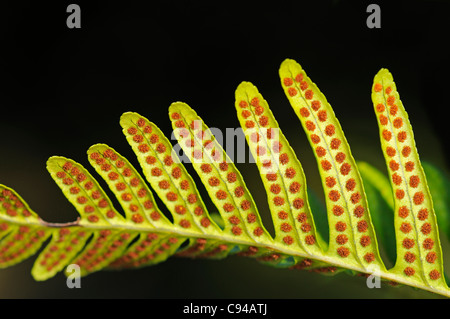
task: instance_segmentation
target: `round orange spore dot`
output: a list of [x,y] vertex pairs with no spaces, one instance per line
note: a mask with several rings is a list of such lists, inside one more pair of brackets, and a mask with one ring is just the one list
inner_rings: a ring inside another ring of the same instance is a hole
[[321,163],[322,170],[323,169],[326,171],[330,170],[332,168],[332,164],[327,160],[322,160]]
[[345,160],[346,156],[344,153],[340,152],[336,154],[335,159],[338,163],[342,163]]
[[305,125],[307,129],[307,130],[312,132],[314,131],[316,127],[314,123],[310,121],[306,121],[305,124]]
[[414,254],[410,252],[406,252],[404,256],[404,260],[409,263],[413,263],[416,259],[416,258],[415,254]]
[[244,108],[248,107],[248,103],[246,101],[242,100],[239,102],[239,106],[242,108]]
[[245,193],[243,188],[242,186],[238,186],[234,191],[236,197],[238,197],[238,198],[244,195],[244,193]]
[[280,163],[283,165],[287,164],[289,161],[289,155],[288,157],[287,153],[282,153],[284,154],[280,154],[279,159]]
[[166,194],[166,196],[167,200],[172,201],[176,201],[178,199],[178,195],[172,192],[170,192]]
[[348,238],[346,235],[342,234],[341,234],[336,237],[336,243],[340,245],[343,245],[347,243],[348,242]]
[[253,213],[251,213],[247,215],[247,222],[251,224],[252,223],[253,223],[257,220],[257,216]]
[[402,154],[404,157],[408,157],[411,152],[411,148],[408,146],[404,146],[402,150]]
[[296,173],[295,169],[293,168],[287,168],[285,172],[285,177],[290,178],[291,178],[295,177]]
[[377,92],[381,92],[383,88],[381,84],[380,83],[376,83],[375,85],[374,83],[374,91]]
[[137,129],[135,127],[131,127],[127,129],[128,134],[133,135],[137,133]]
[[258,237],[262,235],[264,232],[264,231],[261,227],[257,227],[253,232],[254,235]]
[[303,108],[300,108],[299,112],[302,117],[307,117],[311,114],[310,113],[306,107],[301,107]]
[[295,80],[296,82],[301,83],[299,82],[303,81],[303,74],[300,73],[296,75]]
[[251,116],[251,112],[248,110],[243,110],[241,114],[245,119]]
[[89,221],[93,223],[94,223],[98,222],[99,218],[98,216],[94,215],[89,215],[88,218]]
[[322,110],[323,111],[320,111],[317,113],[319,121],[324,122],[327,120],[327,115],[326,111]]
[[337,250],[338,255],[344,258],[349,256],[350,254],[350,250],[348,248],[344,247],[339,247]]
[[398,129],[398,128],[402,127],[403,123],[403,122],[402,118],[398,117],[394,119],[393,123],[394,127]]
[[138,214],[133,214],[131,218],[134,223],[142,223],[144,221],[144,217],[142,215]]
[[409,233],[412,229],[412,227],[410,223],[405,222],[401,224],[400,229],[403,233]]
[[326,155],[326,151],[323,147],[319,146],[315,149],[315,150],[318,157],[322,157]]
[[366,221],[364,220],[362,220],[357,223],[357,228],[359,232],[366,232],[367,228],[368,230],[368,225]]
[[435,280],[439,279],[441,276],[441,275],[438,270],[434,269],[435,270],[430,271],[429,275],[430,279]]
[[434,243],[433,239],[429,238],[427,238],[423,241],[422,245],[424,249],[431,250],[433,248],[434,244]]
[[162,180],[164,181],[160,181],[158,185],[161,189],[168,189],[170,187],[170,183],[166,180]]
[[394,105],[395,99],[395,97],[393,96],[389,96],[387,99],[387,104],[391,106]]
[[376,108],[377,112],[382,113],[380,112],[384,112],[385,108],[384,104],[378,103],[380,104],[377,104]]
[[259,124],[264,127],[268,125],[269,121],[267,116],[261,116],[259,119]]
[[329,177],[326,177],[325,182],[326,182],[326,186],[330,188],[334,187],[336,184],[337,183],[335,178],[331,176],[327,176]]
[[421,226],[421,230],[422,234],[427,235],[431,233],[432,229],[431,224],[429,223],[425,223]]
[[421,192],[416,192],[413,197],[413,200],[414,204],[419,205],[423,203],[424,201],[424,194]]
[[401,189],[397,189],[395,192],[395,194],[396,198],[401,200],[402,199],[404,198],[405,194],[404,190]]
[[415,244],[414,240],[409,238],[405,238],[402,242],[402,246],[406,249],[411,249]]
[[388,146],[386,149],[386,154],[391,157],[395,156],[396,152],[396,150],[392,147]]
[[437,258],[437,256],[435,252],[430,252],[426,255],[426,259],[428,263],[434,263]]
[[391,93],[392,89],[389,85],[385,90],[385,93],[388,95]]
[[234,210],[234,206],[233,205],[229,203],[225,203],[223,206],[223,208],[227,213],[228,211],[228,213],[233,211]]
[[270,187],[270,191],[274,194],[279,194],[281,190],[281,189],[280,185],[276,184],[272,184]]
[[242,229],[238,226],[233,226],[231,230],[234,235],[238,236],[242,234]]
[[210,164],[203,164],[200,166],[200,170],[201,169],[203,173],[210,173],[212,170],[212,168]]
[[182,174],[182,173],[181,169],[178,167],[174,167],[172,170],[172,171],[171,175],[176,179],[180,178]]
[[304,200],[300,198],[295,198],[297,199],[294,199],[293,203],[293,207],[297,209],[301,209],[304,205]]
[[308,87],[308,83],[305,81],[301,81],[300,84],[300,89],[303,91],[307,89]]
[[290,224],[286,223],[282,223],[280,226],[280,230],[284,232],[290,232],[292,230],[292,226]]
[[166,151],[166,146],[163,144],[161,143],[157,145],[156,150],[158,153],[162,153]]
[[417,215],[419,220],[423,221],[427,219],[429,215],[428,210],[425,208],[421,209],[418,213],[418,215]]
[[409,183],[412,188],[414,188],[418,187],[418,186],[420,182],[420,178],[416,175],[414,175],[410,177],[410,179]]
[[305,93],[305,97],[307,100],[311,100],[313,98],[314,94],[315,93],[311,90],[307,90]]
[[349,174],[351,170],[351,165],[347,163],[345,163],[341,165],[340,169],[340,173],[345,176]]
[[375,259],[375,255],[372,253],[367,253],[364,255],[364,259],[365,259],[367,263],[370,263],[374,261]]
[[284,220],[288,218],[288,214],[284,211],[279,211],[277,215],[279,219]]
[[304,239],[306,244],[309,245],[314,245],[316,241],[315,236],[313,235],[306,235]]
[[293,80],[291,78],[287,78],[287,77],[283,79],[283,82],[285,86],[291,86],[293,84]]
[[188,220],[184,219],[182,219],[179,223],[181,227],[186,228],[190,228],[191,224]]
[[303,223],[307,220],[307,216],[306,213],[299,213],[297,216],[297,221],[301,223]]
[[180,120],[177,121],[173,124],[178,128],[184,128],[185,126],[185,125],[184,121]]
[[379,121],[381,125],[386,125],[388,122],[388,118],[386,116],[381,114],[379,117]]
[[305,233],[306,233],[310,232],[312,228],[310,224],[308,223],[303,223],[300,228],[301,228],[301,230]]
[[294,240],[291,236],[288,235],[288,236],[283,237],[283,242],[288,245],[289,245],[293,244]]
[[253,97],[250,103],[250,104],[255,107],[259,106],[259,99],[257,97]]
[[344,212],[344,211],[343,207],[338,205],[334,205],[332,209],[333,214],[336,216],[341,216]]
[[371,240],[369,236],[362,236],[360,239],[360,245],[363,247],[367,247],[369,244],[370,246]]
[[354,210],[354,212],[353,212],[355,217],[359,218],[363,216],[365,211],[363,207],[360,205],[361,206],[357,206]]
[[341,140],[337,139],[338,138],[333,138],[330,144],[331,148],[335,150],[336,150],[340,147],[341,143]]
[[397,140],[402,143],[403,142],[405,141],[407,137],[407,133],[404,131],[402,131],[398,133],[397,136]]
[[317,111],[321,106],[321,102],[317,100],[315,100],[311,102],[311,108],[315,111]]
[[328,195],[329,199],[335,202],[339,200],[340,198],[340,193],[337,191],[333,190],[331,191],[330,191]]
[[276,195],[273,199],[273,202],[275,206],[280,206],[284,205],[285,201],[284,198],[277,196]]
[[415,164],[413,163],[415,162],[409,161],[405,164],[405,167],[406,171],[410,172],[414,170]]
[[397,171],[399,169],[399,165],[395,160],[391,160],[389,163],[389,166],[392,171]]
[[388,130],[384,129],[386,130],[383,130],[382,134],[383,138],[387,141],[391,141],[390,140],[392,137],[392,133]]
[[250,209],[251,205],[251,202],[247,200],[243,200],[241,203],[241,208],[242,210],[246,210]]
[[391,104],[390,111],[390,115],[395,116],[397,114],[398,110],[398,106],[394,104],[392,106]]
[[191,204],[196,203],[198,199],[196,194],[189,194],[187,198],[188,202]]
[[291,87],[288,89],[288,92],[289,96],[293,97],[294,96],[297,94],[297,90],[295,88]]
[[205,218],[202,218],[200,222],[203,227],[207,228],[211,223],[211,222],[207,217],[203,217]]
[[342,222],[343,221],[338,221],[335,225],[336,232],[337,231],[342,232],[346,230],[347,226],[346,223]]
[[346,189],[349,191],[353,191],[356,186],[356,183],[354,179],[353,178],[349,179],[346,183]]
[[415,274],[415,270],[411,267],[406,267],[404,270],[405,275],[408,276],[413,276]]
[[220,170],[223,171],[227,171],[229,166],[227,162],[225,160],[223,163],[222,161],[219,165]]
[[392,176],[392,180],[395,185],[400,185],[402,182],[402,178],[396,173],[395,172]]

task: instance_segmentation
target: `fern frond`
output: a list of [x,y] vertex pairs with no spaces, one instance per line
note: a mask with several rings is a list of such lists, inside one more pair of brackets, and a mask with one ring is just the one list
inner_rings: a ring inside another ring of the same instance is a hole
[[[180,158],[171,143],[156,125],[138,113],[128,112],[121,115],[120,124],[142,170],[143,175],[123,156],[107,144],[94,144],[87,152],[89,162],[117,199],[121,209],[117,209],[100,184],[81,164],[62,156],[52,156],[47,163],[48,171],[65,196],[81,216],[74,222],[60,224],[43,221],[15,191],[0,184],[0,268],[12,266],[34,254],[47,242],[34,263],[32,274],[36,280],[45,280],[64,270],[68,264],[78,264],[82,277],[103,269],[137,268],[157,264],[173,256],[218,259],[234,254],[251,257],[269,266],[309,270],[329,274],[343,272],[371,274],[374,270],[383,279],[450,296],[444,275],[442,250],[439,237],[438,221],[445,224],[449,207],[446,197],[448,189],[442,190],[449,182],[431,166],[425,166],[432,185],[430,189],[418,155],[411,126],[391,74],[383,68],[374,78],[372,98],[378,121],[382,149],[388,169],[389,179],[369,164],[355,161],[340,124],[325,97],[296,61],[288,59],[281,64],[279,72],[283,89],[308,138],[316,158],[325,194],[330,241],[326,243],[316,228],[315,208],[320,207],[308,192],[305,175],[301,163],[282,132],[266,100],[252,83],[242,82],[235,91],[235,106],[239,120],[265,189],[275,233],[273,238],[264,225],[258,208],[241,174],[214,134],[192,108],[185,103],[175,102],[169,106],[169,115],[178,144],[185,156]],[[180,159],[189,160],[218,212],[210,213],[192,177]],[[396,263],[392,269],[386,269],[379,247]],[[395,230],[390,232],[387,220],[392,218]],[[159,208],[153,191],[165,206]],[[432,205],[435,193],[438,205]],[[379,245],[375,230],[381,242],[388,246]],[[448,225],[443,228],[448,233]]]

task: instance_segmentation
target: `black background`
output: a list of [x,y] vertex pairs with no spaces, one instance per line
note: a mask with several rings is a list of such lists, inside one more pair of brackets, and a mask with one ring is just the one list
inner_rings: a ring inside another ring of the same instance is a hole
[[[39,2],[10,2],[3,5],[1,22],[0,101],[0,182],[16,190],[44,220],[58,222],[71,221],[78,216],[51,179],[45,168],[46,160],[53,155],[68,156],[89,168],[85,151],[94,143],[107,143],[138,166],[119,126],[120,115],[128,110],[138,112],[157,124],[169,137],[172,130],[166,109],[173,101],[184,101],[194,108],[210,127],[238,127],[234,106],[234,90],[241,81],[252,81],[268,101],[282,129],[301,159],[311,188],[321,190],[316,165],[305,136],[279,84],[278,67],[286,57],[297,60],[327,97],[340,121],[356,159],[368,161],[384,170],[384,161],[379,147],[378,130],[370,97],[373,76],[383,67],[391,71],[413,126],[421,159],[430,161],[447,171],[449,155],[446,112],[450,103],[444,99],[449,83],[448,17],[450,5],[443,1],[333,1],[239,2],[218,1],[204,2],[150,1],[145,5],[139,2],[107,2],[77,1],[81,8],[81,29],[69,29],[66,25],[68,0],[54,4]],[[34,282],[30,274],[33,258],[10,269],[0,271],[0,298],[127,298],[275,298],[406,297],[411,293],[410,288],[369,290],[362,279],[342,275],[335,278],[271,268],[243,258],[231,257],[223,261],[194,261],[175,258],[155,267],[118,273],[100,272],[82,279],[82,289],[69,290],[62,275],[43,283]],[[237,164],[244,176],[257,182],[249,186],[263,212],[266,204],[255,166]],[[366,25],[368,3],[378,3],[381,7],[381,29],[369,29]]]

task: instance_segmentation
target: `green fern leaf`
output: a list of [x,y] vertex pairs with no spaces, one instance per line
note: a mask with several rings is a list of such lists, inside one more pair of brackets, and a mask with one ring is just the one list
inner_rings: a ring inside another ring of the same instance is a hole
[[328,254],[342,260],[346,264],[352,264],[356,267],[368,269],[374,266],[385,269],[379,254],[376,237],[371,220],[365,193],[360,175],[341,127],[331,107],[324,96],[317,87],[307,76],[305,72],[297,62],[287,59],[282,64],[279,71],[282,85],[287,96],[307,135],[316,157],[325,192],[330,230],[330,240]]
[[447,288],[443,274],[443,263],[437,223],[432,200],[416,147],[411,125],[390,72],[382,68],[375,77],[372,89],[372,99],[377,116],[382,150],[385,158],[394,195],[394,220],[397,248],[397,258],[395,266],[390,272],[408,277],[411,281],[437,289],[443,289]]
[[301,165],[285,137],[282,133],[267,103],[254,85],[248,82],[243,82],[238,87],[235,95],[237,115],[243,129],[252,154],[256,161],[268,198],[268,202],[275,228],[275,241],[288,246],[292,245],[307,254],[318,254],[323,250],[318,244],[318,235],[316,231],[308,200],[305,176]]

